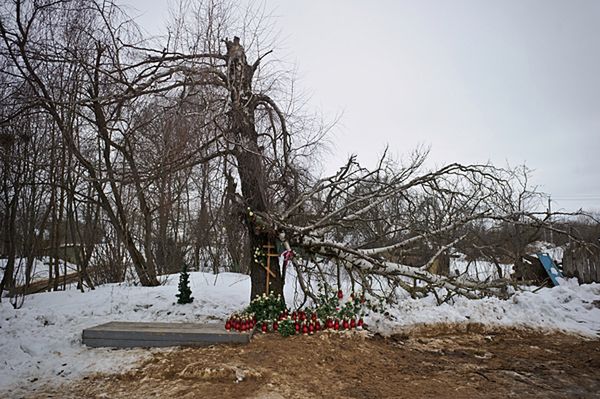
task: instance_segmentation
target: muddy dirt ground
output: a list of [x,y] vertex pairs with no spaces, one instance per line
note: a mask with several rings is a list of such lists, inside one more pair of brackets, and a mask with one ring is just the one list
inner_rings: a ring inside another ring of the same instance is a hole
[[480,327],[437,326],[422,328],[386,339],[361,333],[332,334],[322,333],[315,336],[297,336],[289,338],[258,334],[247,346],[218,346],[203,348],[182,348],[156,354],[133,370],[120,375],[95,375],[63,387],[32,392],[29,398],[263,398],[405,398],[600,398],[600,340],[587,340],[571,335],[507,329],[486,330]]

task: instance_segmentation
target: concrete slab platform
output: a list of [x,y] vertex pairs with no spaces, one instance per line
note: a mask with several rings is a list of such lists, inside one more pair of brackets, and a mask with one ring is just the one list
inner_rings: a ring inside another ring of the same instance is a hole
[[83,330],[83,344],[92,347],[113,347],[117,348],[148,347],[189,346],[206,346],[215,344],[230,343],[245,344],[249,342],[253,332],[247,332],[227,331],[222,324],[178,323],[136,322],[118,322],[114,321]]

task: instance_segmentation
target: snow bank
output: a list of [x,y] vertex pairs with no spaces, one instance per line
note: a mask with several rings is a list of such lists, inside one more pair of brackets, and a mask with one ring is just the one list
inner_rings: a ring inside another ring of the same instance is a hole
[[409,298],[401,300],[398,305],[388,311],[388,316],[373,314],[370,321],[371,325],[382,334],[388,335],[414,325],[442,323],[478,323],[491,326],[518,327],[561,331],[596,338],[600,337],[600,284],[591,284],[579,285],[576,279],[563,280],[560,286],[552,288],[543,288],[534,293],[530,290],[519,291],[506,301],[495,298],[487,298],[476,300],[470,300],[462,297],[456,298],[452,302],[436,306],[435,298],[431,297],[416,300]]
[[217,276],[203,273],[190,273],[190,283],[195,299],[193,303],[186,305],[175,305],[178,280],[178,275],[168,276],[165,285],[151,288],[114,284],[106,285],[85,293],[74,290],[36,294],[27,297],[22,308],[15,311],[5,297],[0,305],[0,391],[19,385],[24,386],[35,382],[39,383],[58,378],[77,377],[90,372],[116,370],[123,370],[150,352],[140,349],[124,350],[94,349],[83,346],[81,342],[82,329],[110,321],[204,322],[224,319],[226,315],[246,305],[249,297],[250,283],[248,276],[223,272]]
[[[140,349],[124,350],[96,349],[84,347],[81,342],[82,329],[110,321],[210,322],[223,320],[231,313],[247,305],[250,291],[250,282],[248,276],[231,273],[211,274],[196,272],[190,274],[190,283],[195,301],[187,305],[175,305],[178,275],[168,276],[163,286],[149,288],[120,284],[109,284],[85,293],[74,290],[33,295],[28,297],[21,309],[15,311],[5,299],[0,305],[0,396],[15,396],[16,389],[50,381],[59,382],[63,379],[77,378],[87,373],[102,371],[122,371],[153,351]],[[507,301],[490,298],[475,301],[459,298],[452,304],[436,305],[433,297],[420,300],[403,299],[397,307],[389,309],[389,317],[373,314],[366,320],[371,326],[386,335],[408,325],[444,322],[471,322],[495,325],[557,329],[596,337],[600,329],[600,284],[580,285],[569,279],[562,287],[541,289],[538,293],[520,292]],[[290,301],[302,300],[292,280],[286,286],[286,298]]]

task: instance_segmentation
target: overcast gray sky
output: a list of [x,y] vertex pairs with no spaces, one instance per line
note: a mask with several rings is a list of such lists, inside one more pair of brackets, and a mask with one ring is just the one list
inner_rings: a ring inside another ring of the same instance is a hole
[[[420,145],[431,146],[431,163],[437,165],[448,162],[477,163],[490,161],[499,166],[525,164],[534,170],[532,183],[552,196],[554,209],[600,209],[600,0],[550,1],[546,0],[482,1],[343,1],[307,0],[299,1],[265,0],[265,8],[272,12],[282,37],[279,57],[296,64],[302,89],[311,96],[310,104],[331,118],[342,112],[343,116],[333,135],[334,153],[324,164],[329,171],[335,170],[350,153],[357,153],[363,163],[372,165],[388,143],[393,154],[399,157]],[[167,0],[120,0],[139,10],[138,22],[151,33],[156,32],[167,17]]]

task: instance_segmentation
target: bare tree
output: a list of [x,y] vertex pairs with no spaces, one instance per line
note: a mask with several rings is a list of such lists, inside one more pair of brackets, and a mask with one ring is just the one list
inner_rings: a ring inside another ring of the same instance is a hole
[[[441,254],[452,250],[470,234],[469,224],[482,220],[493,220],[499,210],[493,204],[498,192],[509,183],[505,171],[486,165],[469,165],[451,164],[434,171],[423,171],[424,153],[417,153],[410,163],[400,168],[383,160],[374,170],[363,169],[353,158],[334,176],[315,181],[312,189],[303,193],[291,207],[281,213],[258,213],[256,222],[316,261],[324,259],[337,265],[347,272],[362,289],[373,291],[371,276],[383,276],[386,280],[390,296],[398,285],[415,295],[440,292],[441,287],[448,296],[457,294],[473,297],[490,294],[500,294],[505,281],[486,282],[472,281],[463,277],[440,276],[427,271]],[[420,254],[430,254],[408,264],[404,262],[417,247]]]
[[[139,132],[145,123],[137,117],[137,113],[145,108],[144,104],[156,94],[184,85],[180,82],[165,82],[173,70],[164,71],[159,68],[163,60],[143,58],[147,53],[128,43],[133,43],[132,29],[126,16],[111,2],[81,1],[65,1],[51,2],[18,1],[4,7],[0,27],[6,53],[15,66],[17,76],[31,89],[41,109],[51,117],[64,142],[94,189],[96,199],[115,229],[119,239],[127,249],[140,280],[145,285],[157,285],[155,258],[152,252],[153,224],[153,212],[148,197],[146,182],[156,177],[158,172],[164,165],[146,165],[139,151]],[[190,146],[170,161],[168,168],[180,168],[192,162],[204,162],[195,156],[190,159],[190,154],[206,154],[201,148]],[[135,218],[126,203],[130,192],[135,200]],[[61,193],[61,203],[53,220],[60,221],[64,204]],[[97,151],[89,150],[90,146],[97,146]],[[201,144],[209,147],[211,141]],[[209,153],[208,159],[217,156]]]

